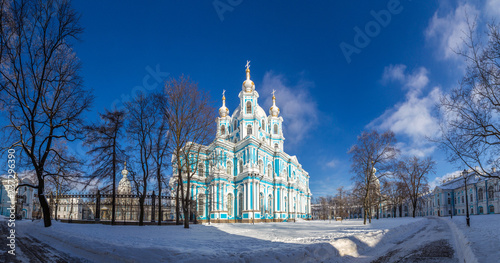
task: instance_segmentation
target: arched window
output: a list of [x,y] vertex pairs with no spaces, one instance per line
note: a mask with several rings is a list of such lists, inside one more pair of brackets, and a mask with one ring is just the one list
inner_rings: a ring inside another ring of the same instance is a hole
[[248,125],[247,128],[247,135],[251,135],[252,133],[252,125]]
[[490,199],[494,198],[494,190],[493,186],[489,186],[488,189],[488,198]]
[[233,170],[232,168],[232,164],[229,160],[226,164],[227,168],[226,166],[226,171],[228,175],[232,175]]
[[274,124],[273,134],[274,132],[274,134],[278,134],[278,125],[276,124]]
[[239,163],[239,173],[242,173],[243,171],[243,162],[240,158]]
[[200,217],[204,217],[206,215],[204,214],[205,208],[205,195],[203,194],[199,194],[198,197],[198,214]]
[[204,176],[204,166],[203,164],[199,164],[198,168],[198,172],[199,176]]
[[493,214],[495,211],[494,212],[494,207],[492,204],[489,208],[489,213]]
[[261,217],[264,213],[264,204],[265,206],[264,200],[263,193],[260,193],[259,199],[260,199],[259,201],[260,207]]
[[273,207],[273,198],[271,194],[268,197],[268,210],[271,215],[272,215],[274,210]]
[[484,213],[483,208],[481,205],[479,208],[479,214],[483,214]]
[[267,169],[267,173],[269,177],[272,177],[272,168],[271,164],[268,164]]
[[265,122],[263,119],[261,122],[261,127],[264,131],[265,129]]
[[246,106],[246,112],[247,114],[251,114],[252,110],[251,109],[251,102],[249,101],[247,101]]
[[235,130],[237,129],[237,121],[236,120],[234,121],[233,130]]
[[262,160],[261,158],[258,162],[259,170],[259,172],[261,175],[264,174],[264,165]]
[[228,194],[227,199],[227,204],[228,216],[231,217],[233,216],[233,196],[232,194]]
[[243,206],[243,193],[241,193],[239,194],[238,211],[238,215],[241,216],[242,216]]
[[225,133],[225,125],[222,125],[220,129],[221,136],[222,135],[226,134]]
[[287,199],[287,197],[285,196],[284,200],[285,198],[284,202],[285,200],[284,205],[285,210],[283,211],[288,212],[287,208],[288,210],[287,202],[288,204]]
[[478,200],[481,201],[483,200],[483,190],[484,189],[480,188],[478,190]]
[[474,195],[470,194],[470,201],[473,202],[473,196]]
[[275,143],[274,147],[275,145],[275,148],[277,148],[279,147],[278,143]]

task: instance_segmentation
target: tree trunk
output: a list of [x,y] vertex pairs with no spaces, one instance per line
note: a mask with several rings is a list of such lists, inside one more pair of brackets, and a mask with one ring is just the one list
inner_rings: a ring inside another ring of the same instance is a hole
[[[181,170],[182,169],[178,168],[178,180],[176,190],[176,225],[179,225],[180,223],[180,204],[179,193],[179,189],[181,186],[182,181],[181,174]],[[178,164],[179,166],[179,161]]]
[[143,226],[144,224],[144,207],[145,197],[146,197],[144,192],[141,197],[139,199],[140,212],[139,217],[139,226]]
[[185,201],[184,202],[184,228],[189,228],[190,212],[191,203],[190,200],[189,196],[190,188],[190,179],[188,174],[187,176],[187,180],[186,193],[184,197]]
[[112,178],[113,176],[112,195],[112,210],[111,221],[111,225],[115,225],[115,219],[116,199],[116,154],[116,134],[115,137],[113,139],[113,163],[113,167],[112,171],[113,173]]
[[39,197],[40,206],[42,209],[44,224],[45,227],[50,227],[51,225],[50,208],[44,194],[44,181],[42,178],[41,174],[37,174],[38,180],[39,182],[37,190],[38,190],[38,199]]
[[157,170],[158,188],[158,225],[161,225],[162,219],[162,203],[161,196],[162,192],[161,179],[161,172],[159,167]]

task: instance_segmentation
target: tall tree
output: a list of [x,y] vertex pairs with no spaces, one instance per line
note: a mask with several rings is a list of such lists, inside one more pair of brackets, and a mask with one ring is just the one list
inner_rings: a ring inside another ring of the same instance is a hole
[[158,94],[154,94],[153,97],[154,104],[161,110],[156,117],[158,117],[153,130],[153,148],[152,157],[154,162],[156,173],[156,181],[158,189],[159,204],[158,207],[158,225],[161,225],[162,220],[163,220],[162,203],[161,197],[163,188],[162,187],[166,180],[165,171],[168,167],[169,161],[170,161],[168,153],[169,140],[170,135],[168,123],[169,117],[167,109],[167,101],[166,97],[164,93],[160,93]]
[[500,35],[500,29],[499,24],[487,24],[487,41],[484,45],[481,41],[482,36],[476,34],[476,23],[468,21],[468,29],[464,37],[465,49],[457,52],[467,60],[467,69],[459,87],[452,90],[450,94],[442,97],[440,103],[440,108],[447,122],[441,128],[442,132],[441,145],[447,150],[450,161],[463,163],[477,174],[484,177],[500,178],[499,173],[493,173],[489,166],[498,167],[500,164]]
[[403,202],[407,196],[406,188],[404,186],[402,182],[395,180],[387,180],[383,182],[382,190],[382,194],[385,202],[390,206],[393,217],[396,217],[397,211],[402,205]]
[[4,129],[8,134],[7,145],[20,150],[21,154],[27,156],[28,164],[37,173],[38,185],[32,187],[36,188],[46,227],[51,225],[50,210],[45,194],[45,177],[56,172],[49,171],[47,165],[52,156],[61,154],[52,147],[55,141],[74,141],[82,138],[83,112],[89,109],[93,99],[91,93],[83,89],[80,74],[80,63],[73,50],[72,43],[78,39],[83,30],[79,23],[79,16],[67,1],[43,1],[13,0],[11,1],[0,1],[0,71],[0,107],[6,114],[8,123]]
[[215,133],[215,126],[212,117],[214,109],[210,104],[208,94],[205,93],[198,89],[198,85],[190,80],[189,77],[182,76],[178,79],[172,79],[166,82],[165,89],[167,101],[166,113],[169,117],[168,124],[171,135],[170,147],[174,156],[172,165],[177,170],[176,179],[177,183],[176,206],[177,222],[179,222],[179,198],[182,203],[182,207],[184,215],[184,227],[189,228],[190,209],[192,200],[190,198],[191,179],[198,171],[199,163],[205,161],[203,156],[206,152],[205,146],[211,142]]
[[[133,154],[140,167],[141,177],[134,176],[133,179],[136,185],[139,195],[139,206],[140,210],[139,217],[139,225],[144,225],[144,204],[150,179],[155,173],[159,184],[159,196],[161,196],[161,170],[164,163],[163,159],[165,155],[167,142],[166,133],[167,124],[163,109],[160,103],[163,102],[162,97],[158,97],[154,94],[148,94],[140,93],[126,104],[128,109],[128,116],[127,133],[132,142],[132,149],[140,154],[139,155]],[[162,207],[160,202],[159,207]]]
[[94,171],[90,176],[90,181],[94,181],[98,184],[111,180],[111,184],[103,188],[104,191],[112,189],[112,205],[111,222],[113,226],[115,224],[116,206],[116,173],[118,168],[118,164],[123,162],[125,158],[125,152],[121,149],[119,141],[124,124],[125,112],[124,110],[114,110],[112,111],[106,110],[104,114],[99,114],[102,122],[98,124],[93,124],[85,127],[86,133],[87,134],[84,145],[85,145],[91,148],[88,153],[93,156],[92,165],[94,167]]
[[[363,216],[365,225],[368,216],[370,212],[370,224],[371,222],[371,211],[373,204],[377,202],[378,190],[380,186],[380,179],[386,175],[390,169],[392,161],[396,158],[399,152],[395,145],[396,141],[393,131],[388,131],[380,134],[376,131],[366,132],[365,130],[358,138],[357,144],[352,146],[348,153],[351,154],[351,169],[354,173],[353,179],[356,191],[361,195],[364,211]],[[379,171],[377,175],[375,172],[375,166]]]
[[415,157],[405,158],[397,163],[395,172],[396,176],[400,181],[403,185],[408,197],[409,198],[413,208],[413,217],[415,217],[419,198],[425,193],[428,192],[429,188],[427,181],[427,175],[434,172],[435,166],[435,162],[430,157],[423,159],[413,156]]

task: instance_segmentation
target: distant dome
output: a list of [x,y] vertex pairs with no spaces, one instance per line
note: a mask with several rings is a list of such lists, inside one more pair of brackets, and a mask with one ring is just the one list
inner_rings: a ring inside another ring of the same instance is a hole
[[225,97],[223,94],[223,104],[219,109],[219,114],[221,118],[225,117],[229,115],[229,110],[225,105]]
[[272,105],[269,111],[270,115],[273,117],[278,117],[280,111],[278,107],[276,106],[275,101],[275,97],[273,93],[273,107]]
[[123,170],[122,169],[122,174],[123,176],[119,183],[118,188],[118,194],[131,194],[131,184],[128,178],[127,179],[128,172],[126,169],[126,164],[125,162],[125,166]]
[[246,75],[247,79],[243,82],[242,86],[242,90],[248,93],[253,91],[254,89],[255,91],[255,86],[254,82],[250,79],[250,70],[248,67],[246,70]]

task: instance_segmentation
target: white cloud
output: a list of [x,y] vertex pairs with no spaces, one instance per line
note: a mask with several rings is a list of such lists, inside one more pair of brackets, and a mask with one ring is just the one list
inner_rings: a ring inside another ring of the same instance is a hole
[[335,167],[337,162],[335,161],[337,160],[332,160],[328,162],[325,164],[326,167],[333,168]]
[[272,90],[276,90],[276,104],[280,109],[280,114],[283,118],[284,136],[288,141],[287,145],[293,146],[301,142],[317,124],[319,111],[316,102],[310,94],[309,89],[314,86],[312,82],[305,81],[301,81],[295,85],[288,85],[286,78],[282,75],[277,75],[272,72],[266,72],[263,79],[262,86],[259,94],[265,98],[264,103],[266,112],[272,105],[272,98],[271,94]]
[[500,17],[500,0],[487,0],[485,4],[485,13],[489,15],[487,16],[491,16],[487,18],[488,20],[491,19]]
[[430,189],[434,189],[437,186],[443,184],[443,182],[449,180],[447,179],[451,179],[461,176],[462,171],[453,171],[455,172],[448,173],[440,177],[436,177],[429,183]]
[[[445,16],[439,16],[437,10],[434,14],[430,21],[429,25],[425,31],[425,36],[428,41],[435,41],[438,46],[440,55],[445,59],[460,58],[453,52],[464,48],[463,36],[466,31],[468,33],[467,16],[473,21],[480,13],[475,6],[468,3],[460,3],[454,10],[450,10]],[[493,5],[497,4],[498,0],[491,0],[488,2],[494,2]]]
[[435,146],[429,144],[426,138],[436,136],[439,131],[439,121],[433,114],[433,109],[438,102],[441,95],[441,89],[438,87],[433,88],[428,94],[422,95],[424,88],[429,84],[428,70],[422,67],[410,72],[406,72],[406,65],[391,65],[385,68],[383,76],[384,81],[395,80],[407,90],[405,101],[397,104],[393,107],[385,111],[382,115],[371,122],[367,127],[385,130],[391,130],[397,135],[401,135],[405,136],[409,139],[409,143],[400,143],[399,145],[404,155],[415,155],[421,157],[431,154],[434,150]]

